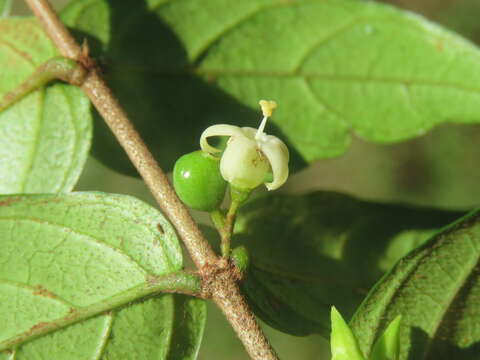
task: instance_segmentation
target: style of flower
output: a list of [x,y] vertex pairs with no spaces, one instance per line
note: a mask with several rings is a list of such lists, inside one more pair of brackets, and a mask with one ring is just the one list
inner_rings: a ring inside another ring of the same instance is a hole
[[[288,168],[289,154],[287,146],[277,137],[264,133],[264,129],[268,119],[277,105],[274,101],[261,100],[260,104],[263,114],[263,119],[258,129],[247,127],[240,127],[224,124],[213,125],[203,132],[200,139],[200,146],[202,150],[213,155],[223,151],[208,144],[207,138],[214,136],[228,136],[229,139],[220,161],[220,171],[224,179],[236,188],[250,190],[264,183],[268,190],[275,190],[286,182],[289,172]],[[266,179],[270,171],[273,175],[273,179],[270,183]]]

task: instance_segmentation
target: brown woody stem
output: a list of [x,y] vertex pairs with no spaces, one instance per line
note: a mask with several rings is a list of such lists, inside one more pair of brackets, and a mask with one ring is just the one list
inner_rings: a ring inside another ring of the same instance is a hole
[[[185,207],[180,201],[161,169],[122,108],[96,69],[92,67],[81,87],[102,116],[140,174],[162,210],[173,224],[199,270],[203,282],[207,284],[212,298],[221,309],[244,345],[251,358],[258,360],[276,360],[277,356],[259,326],[239,290],[236,277],[230,266],[226,265],[224,260],[217,257]],[[73,59],[85,64],[93,63],[87,57],[60,20],[47,0],[26,0],[28,5],[43,25],[45,31],[53,41],[63,56]]]

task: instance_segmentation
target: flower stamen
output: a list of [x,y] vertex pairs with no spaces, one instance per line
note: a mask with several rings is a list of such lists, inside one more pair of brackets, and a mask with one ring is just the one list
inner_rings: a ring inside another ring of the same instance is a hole
[[260,139],[264,131],[268,117],[271,117],[273,110],[277,107],[277,103],[274,101],[260,100],[259,103],[261,107],[263,115],[264,116],[258,129],[255,136],[255,139],[258,140]]

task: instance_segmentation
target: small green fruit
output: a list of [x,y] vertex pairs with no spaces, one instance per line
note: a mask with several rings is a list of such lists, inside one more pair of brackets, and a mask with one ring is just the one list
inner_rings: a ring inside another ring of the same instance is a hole
[[204,211],[212,211],[218,208],[224,197],[226,190],[227,183],[223,178],[220,172],[218,160],[201,150],[186,154],[179,158],[175,164],[173,172],[173,182],[175,190],[182,201],[188,206],[193,209]]

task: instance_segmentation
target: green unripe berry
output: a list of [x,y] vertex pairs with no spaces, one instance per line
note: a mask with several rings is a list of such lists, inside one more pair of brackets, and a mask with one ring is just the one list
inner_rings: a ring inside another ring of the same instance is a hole
[[227,183],[223,178],[220,172],[218,160],[201,150],[186,154],[179,158],[175,164],[173,172],[173,181],[175,190],[182,201],[188,206],[193,209],[205,211],[212,211],[218,208],[224,197],[226,189]]

